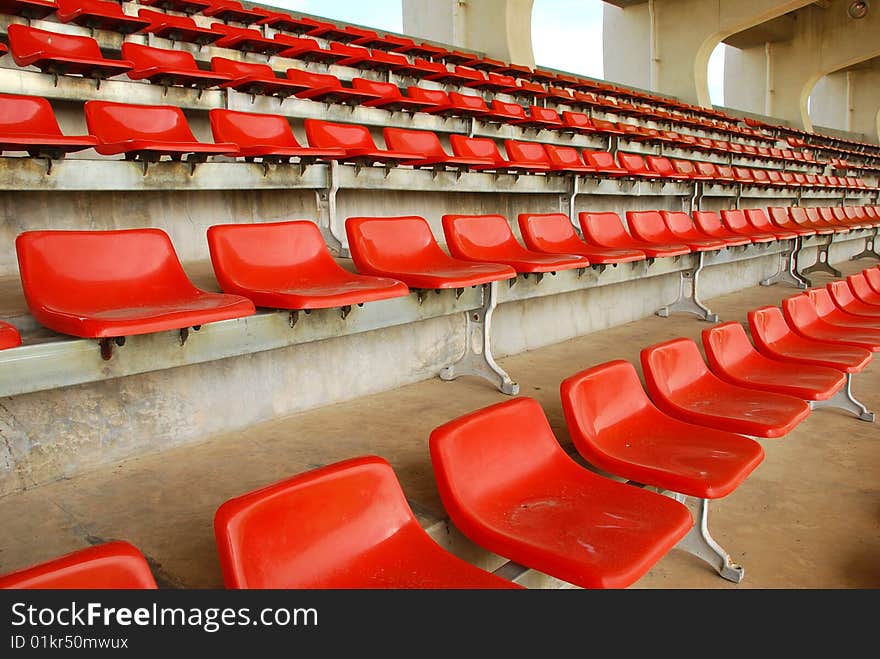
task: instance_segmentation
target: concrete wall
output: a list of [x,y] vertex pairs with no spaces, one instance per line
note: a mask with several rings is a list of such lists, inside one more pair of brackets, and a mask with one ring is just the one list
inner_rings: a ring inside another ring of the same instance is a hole
[[650,42],[651,38],[647,3],[631,5],[623,8],[607,3],[603,3],[603,56],[604,76],[608,80],[644,89],[651,89]]

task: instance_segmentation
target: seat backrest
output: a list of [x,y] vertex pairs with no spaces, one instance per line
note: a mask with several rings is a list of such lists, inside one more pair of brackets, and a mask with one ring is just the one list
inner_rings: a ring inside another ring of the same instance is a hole
[[159,26],[170,26],[186,30],[196,29],[200,27],[193,19],[187,16],[179,16],[156,11],[148,9],[138,9],[138,16],[151,22],[150,26],[143,31],[148,32],[156,31]]
[[751,171],[748,167],[735,166],[732,168],[734,177],[739,181],[748,182],[755,181]]
[[84,103],[84,113],[90,134],[96,137],[102,143],[114,143],[137,139],[191,143],[195,144],[196,140],[181,109],[175,106],[152,106],[96,101],[92,100]]
[[701,161],[697,161],[695,164],[698,173],[703,176],[709,176],[713,178],[718,178],[718,173],[714,163]]
[[526,117],[525,110],[519,103],[507,102],[496,99],[492,99],[491,104],[491,110],[494,112],[499,113],[514,119],[525,119]]
[[783,313],[788,324],[795,328],[807,328],[817,323],[820,319],[814,303],[806,293],[802,293],[784,299],[782,302]]
[[260,114],[215,108],[208,111],[214,142],[226,142],[236,144],[240,147],[265,146],[290,147],[300,148],[287,118],[279,115]]
[[276,78],[276,74],[270,65],[261,63],[245,62],[222,57],[214,57],[211,60],[211,67],[212,71],[226,75],[233,79],[245,77]]
[[679,174],[690,176],[696,175],[697,171],[692,161],[681,159],[672,159],[672,165]]
[[443,148],[439,138],[433,131],[413,130],[390,127],[384,127],[383,132],[384,140],[388,149],[402,152],[422,155],[426,157],[437,157],[444,158],[448,156]]
[[539,478],[551,465],[570,460],[557,441],[541,407],[535,399],[518,397],[470,413],[439,426],[431,432],[429,442],[431,459],[439,492],[445,508],[453,520],[494,513],[495,497],[500,493],[523,486]]
[[135,71],[156,67],[162,69],[170,69],[188,71],[200,71],[194,57],[190,52],[183,50],[158,48],[128,41],[122,43],[121,51],[123,59],[133,62]]
[[847,219],[859,219],[857,215],[854,207],[850,206],[843,207],[843,211]]
[[508,159],[517,163],[540,165],[551,167],[552,164],[544,148],[544,144],[533,142],[525,142],[513,140],[505,140],[504,144]]
[[334,75],[326,73],[317,73],[295,68],[289,68],[286,72],[287,79],[306,86],[313,89],[342,89],[342,82]]
[[367,127],[353,124],[335,123],[313,119],[304,119],[304,127],[309,146],[321,148],[364,149],[377,150],[377,147]]
[[767,179],[772,183],[778,184],[784,182],[780,172],[777,170],[770,169],[765,171]]
[[648,155],[646,158],[646,163],[649,169],[663,177],[668,177],[673,176],[676,172],[671,162],[667,157]]
[[562,122],[560,117],[557,111],[551,108],[546,108],[530,104],[528,114],[533,119],[548,122],[561,124]]
[[393,83],[370,80],[357,77],[352,79],[352,88],[361,91],[372,93],[389,100],[403,98],[399,87]]
[[16,238],[16,248],[22,285],[28,306],[35,318],[42,323],[42,309],[62,310],[79,309],[99,310],[130,307],[134,304],[145,305],[166,302],[170,294],[190,292],[196,290],[182,268],[169,236],[161,229],[138,229],[101,231],[25,231]]
[[54,559],[0,576],[0,589],[157,589],[156,583],[150,567],[142,553],[130,543],[122,541],[111,541],[69,553]]
[[560,386],[561,401],[569,434],[578,452],[589,462],[605,454],[605,431],[653,406],[644,390],[633,364],[623,360],[613,360],[575,374],[563,380]]
[[101,16],[116,17],[124,17],[126,16],[119,4],[110,0],[54,0],[58,7],[56,14],[59,20],[63,22],[68,22],[74,18],[80,13],[96,14]]
[[643,173],[649,171],[642,155],[635,153],[629,153],[621,151],[616,152],[619,165],[631,173]]
[[724,230],[721,219],[716,211],[694,211],[693,216],[694,225],[701,231],[706,234],[712,236],[716,235]]
[[756,351],[749,339],[742,324],[732,321],[719,324],[703,330],[701,336],[706,358],[710,368],[714,373],[719,374],[740,369],[756,357]]
[[388,462],[376,455],[352,459],[309,471],[226,501],[216,511],[214,521],[215,538],[225,586],[237,589],[284,588],[320,588],[329,582],[338,585],[340,577],[359,556],[366,554],[405,528],[418,523],[407,503],[394,471]]
[[836,219],[841,221],[848,219],[845,212],[843,208],[839,206],[834,206],[830,208],[833,215]]
[[580,212],[578,217],[584,238],[587,242],[597,246],[610,247],[626,246],[632,240],[618,214],[614,212]]
[[763,209],[745,209],[743,212],[748,223],[755,228],[765,230],[773,230],[774,226],[770,221],[767,215]]
[[[768,207],[767,212],[772,223],[778,226],[785,227],[790,225],[789,218],[789,212],[787,208],[781,207]],[[750,213],[759,209],[751,209],[746,211],[747,217],[751,217]]]
[[0,135],[10,135],[21,134],[30,135],[63,136],[52,107],[47,99],[35,96],[0,94]]
[[505,163],[505,160],[501,154],[495,141],[490,138],[482,138],[476,137],[472,138],[462,135],[454,134],[449,137],[452,150],[455,155],[461,157],[489,159],[499,165]]
[[517,217],[523,242],[531,250],[553,253],[578,253],[576,252],[566,252],[567,249],[579,250],[586,246],[577,234],[568,216],[561,213],[538,214],[534,213],[522,213]]
[[449,96],[445,91],[440,90],[423,88],[418,86],[409,86],[407,89],[407,96],[412,99],[430,103],[437,106],[448,106],[451,102]]
[[837,222],[835,215],[831,207],[819,207],[818,210],[820,217],[826,221],[836,224]]
[[27,66],[37,59],[45,57],[62,57],[100,60],[104,57],[96,40],[90,37],[53,32],[27,26],[23,24],[14,23],[9,25],[7,31],[11,53],[16,63],[20,66]]
[[833,315],[840,313],[837,305],[832,297],[829,288],[821,288],[808,289],[804,291],[810,298],[819,317],[831,321],[826,316]]
[[836,305],[844,308],[854,303],[858,304],[858,300],[855,296],[847,280],[830,281],[826,286],[827,290]]
[[364,274],[381,275],[388,272],[405,271],[419,271],[433,263],[448,262],[450,257],[441,249],[434,236],[428,223],[422,216],[402,216],[400,217],[349,217],[346,221],[346,232],[353,261],[358,271]]
[[727,165],[716,164],[715,167],[718,177],[726,179],[736,179],[732,167]]
[[591,130],[595,128],[589,116],[583,113],[568,111],[563,111],[562,116],[563,123],[567,126],[574,128]]
[[663,242],[668,241],[672,237],[668,228],[665,224],[659,211],[627,211],[626,214],[627,223],[632,234],[637,238],[651,242]]
[[603,151],[583,150],[583,156],[586,163],[599,169],[617,169],[617,166],[611,153]]
[[810,227],[811,223],[809,219],[805,208],[798,206],[793,206],[788,208],[788,218],[796,224],[806,227]]
[[481,215],[444,214],[441,219],[448,249],[454,257],[470,260],[506,256],[527,252],[516,239],[505,216],[491,214]]
[[819,212],[818,208],[814,207],[808,207],[803,209],[806,220],[806,224],[809,225],[821,224],[822,221]]
[[571,167],[580,168],[585,167],[585,163],[581,160],[577,149],[573,147],[563,146],[548,144],[543,145],[551,166],[562,168]]
[[759,349],[773,344],[780,340],[793,334],[792,330],[785,318],[781,308],[774,306],[764,306],[751,310],[747,313],[751,337]]
[[752,168],[751,171],[752,175],[756,182],[761,183],[768,183],[770,180],[766,170],[758,168]]
[[690,216],[686,213],[681,211],[664,211],[660,212],[661,217],[668,228],[674,235],[689,235],[694,233],[694,223]]
[[459,109],[465,109],[478,112],[489,112],[489,109],[485,101],[482,97],[471,94],[465,94],[457,92],[450,92],[448,95],[451,103]]
[[696,343],[688,338],[678,338],[644,348],[640,354],[642,368],[647,388],[653,400],[673,398],[680,391],[698,384],[700,380],[710,380],[715,379],[709,371]]

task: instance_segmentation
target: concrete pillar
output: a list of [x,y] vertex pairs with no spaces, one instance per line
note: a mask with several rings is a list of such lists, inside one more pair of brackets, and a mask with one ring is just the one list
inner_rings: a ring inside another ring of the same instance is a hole
[[850,72],[850,94],[851,102],[849,111],[851,131],[864,134],[869,141],[880,142],[880,67],[875,63],[874,68],[863,70],[855,70]]
[[603,3],[603,56],[604,78],[619,83],[643,89],[651,89],[650,22],[648,12],[649,3],[644,3],[623,7],[615,6],[609,3]]
[[[636,3],[629,0],[605,0],[623,10],[616,13],[610,10],[606,14],[623,36],[642,35],[640,51],[644,51],[644,39],[646,34],[649,49],[647,67],[650,73],[650,89],[675,96],[687,102],[711,106],[707,78],[708,62],[716,46],[728,36],[765,22],[808,4],[810,0],[649,0],[645,3]],[[616,80],[608,71],[619,73],[621,69],[612,63],[617,51],[629,47],[619,40],[608,39],[609,31],[605,32],[604,58],[607,78]],[[639,75],[644,76],[645,63],[641,54],[642,66],[632,64]],[[627,59],[639,57],[635,54],[626,54]],[[641,8],[641,4],[647,4],[647,10]]]
[[531,37],[531,14],[534,0],[402,0],[403,16],[403,33],[484,53],[489,57],[531,67],[535,65]]
[[847,72],[837,72],[828,75],[819,80],[813,90],[809,100],[809,113],[814,125],[832,128],[840,130],[849,130],[848,96],[850,77]]
[[726,107],[762,115],[767,113],[766,98],[773,89],[768,89],[772,84],[772,75],[768,70],[765,51],[773,45],[768,42],[759,46],[742,49],[728,45],[725,52],[724,98]]

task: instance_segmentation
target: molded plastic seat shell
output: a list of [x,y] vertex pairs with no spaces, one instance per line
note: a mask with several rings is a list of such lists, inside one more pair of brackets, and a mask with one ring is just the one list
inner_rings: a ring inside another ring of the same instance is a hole
[[795,239],[798,234],[776,230],[757,229],[749,223],[744,211],[723,209],[721,212],[722,221],[725,227],[734,233],[747,236],[755,243],[767,243],[782,240]]
[[[803,293],[808,295],[813,303],[819,318],[830,324],[859,329],[880,329],[880,316],[856,314],[841,308],[828,287],[809,289]],[[846,286],[847,282],[838,282]],[[879,306],[876,310],[880,310]]]
[[112,541],[78,550],[39,564],[0,576],[0,589],[91,589],[157,589],[156,583],[148,563],[142,553],[132,545],[123,541]]
[[55,0],[58,8],[56,14],[58,20],[64,23],[71,23],[93,29],[110,30],[125,35],[139,32],[149,25],[151,21],[126,14],[119,3],[108,0]]
[[[846,277],[854,296],[859,300],[867,304],[874,305],[880,305],[880,291],[876,290],[871,284],[868,275],[869,270]],[[878,278],[880,282],[880,272],[877,272]]]
[[742,234],[737,234],[726,227],[722,222],[718,213],[713,211],[694,211],[693,216],[693,221],[697,230],[707,237],[722,240],[730,247],[752,244],[754,242],[763,242],[763,239],[758,239]]
[[226,77],[227,81],[220,84],[219,88],[231,88],[241,92],[257,95],[275,96],[284,99],[308,88],[304,85],[285,79],[278,78],[270,65],[266,64],[246,62],[220,57],[213,57],[211,61],[212,71]]
[[224,21],[231,21],[248,25],[264,19],[264,14],[257,8],[252,9],[244,7],[241,3],[236,0],[210,0],[210,6],[200,11],[203,15],[215,18]]
[[691,217],[686,212],[660,211],[661,218],[668,229],[671,239],[682,242],[695,251],[715,251],[723,249],[728,246],[727,241],[715,238],[707,237],[697,230]]
[[846,376],[842,371],[824,366],[796,364],[768,357],[757,351],[750,341],[742,325],[737,322],[726,322],[702,331],[702,341],[707,361],[713,373],[722,379],[732,384],[793,396],[807,400],[826,400],[831,397],[846,384]]
[[226,501],[217,510],[214,521],[216,543],[225,586],[232,589],[359,589],[522,588],[515,584],[476,567],[440,547],[423,529],[411,510],[390,464],[382,458],[367,455],[315,469]]
[[26,302],[31,313],[41,325],[61,333],[86,338],[112,338],[198,326],[211,322],[253,315],[255,308],[251,301],[239,296],[206,292],[195,287],[184,272],[168,235],[159,228],[104,231],[29,231],[19,234],[16,241],[19,268]]
[[764,452],[759,443],[741,435],[687,423],[663,413],[649,399],[632,364],[622,360],[614,360],[565,378],[560,387],[562,405],[570,437],[578,453],[591,465],[625,479],[700,498],[720,498],[734,491],[763,460]]
[[323,149],[342,149],[346,154],[337,160],[350,162],[387,163],[393,163],[402,162],[406,164],[423,159],[417,154],[413,153],[379,149],[375,143],[367,127],[353,124],[334,123],[315,119],[305,119],[304,124],[305,132],[310,146]]
[[54,1],[48,0],[0,0],[0,13],[19,16],[29,19],[42,19],[57,11],[57,6]]
[[839,343],[867,349],[873,352],[880,350],[880,329],[858,328],[848,327],[830,323],[820,318],[813,302],[808,294],[800,294],[782,300],[782,308],[786,321],[797,333],[808,338]]
[[690,253],[690,249],[683,245],[660,245],[635,238],[628,233],[619,215],[613,212],[580,212],[578,216],[583,235],[585,241],[598,247],[606,248],[632,250],[639,250],[645,253],[648,258],[666,257],[677,256]]
[[22,24],[9,24],[7,31],[12,58],[19,67],[34,66],[43,72],[62,75],[80,75],[93,78],[104,79],[125,73],[133,67],[133,62],[107,59],[103,55],[97,42],[91,37],[58,33],[26,26]]
[[317,226],[308,220],[270,223],[213,225],[207,232],[211,261],[218,281],[224,292],[248,297],[256,306],[277,309],[311,309],[341,307],[407,295],[410,291],[405,284],[392,279],[354,274],[341,267],[332,257]]
[[442,250],[434,237],[429,224],[424,218],[416,216],[395,217],[351,217],[346,220],[346,231],[352,258],[358,271],[367,275],[391,277],[417,289],[443,289],[462,288],[516,277],[516,271],[509,266],[493,263],[475,263],[451,257]]
[[745,214],[748,221],[754,226],[759,229],[769,229],[769,227],[774,226],[785,231],[804,237],[815,236],[817,232],[815,229],[807,228],[797,225],[790,219],[787,210],[781,207],[768,207],[769,216],[763,209],[746,209]]
[[696,343],[690,339],[679,338],[644,348],[640,356],[647,389],[654,403],[664,412],[687,422],[757,437],[774,438],[784,436],[803,421],[811,413],[808,404],[799,398],[728,384],[709,371]]
[[423,155],[422,160],[412,161],[406,163],[416,167],[446,165],[456,168],[465,169],[476,166],[487,166],[493,164],[491,160],[484,158],[468,158],[448,155],[445,151],[438,136],[431,131],[387,127],[383,128],[383,136],[387,147],[394,151]]
[[568,216],[560,213],[540,214],[524,213],[518,215],[518,222],[523,241],[530,250],[552,254],[574,254],[584,256],[594,265],[638,261],[647,258],[642,250],[605,249],[588,244],[578,236]]
[[449,136],[450,144],[454,154],[459,157],[482,159],[487,159],[491,161],[491,165],[485,165],[471,166],[476,170],[494,170],[500,172],[527,172],[548,171],[549,167],[547,165],[531,163],[518,163],[510,161],[502,156],[495,141],[490,138],[475,137],[471,138],[463,135],[453,134]]
[[225,35],[210,29],[199,26],[192,18],[167,14],[147,9],[139,9],[138,16],[151,22],[143,31],[173,41],[191,42],[201,46],[213,43]]
[[122,47],[123,58],[133,63],[133,68],[126,74],[133,80],[147,80],[154,84],[190,87],[202,89],[216,86],[230,81],[229,75],[213,71],[205,71],[199,68],[194,57],[190,52],[182,50],[157,48],[133,42],[123,42]]
[[379,107],[392,112],[400,110],[410,112],[418,112],[434,106],[431,102],[412,98],[403,95],[399,87],[395,84],[358,78],[353,78],[351,87],[356,90],[370,92],[378,97],[361,103],[364,107]]
[[216,22],[211,25],[211,29],[224,35],[212,44],[216,47],[225,48],[260,54],[269,57],[280,53],[289,47],[275,39],[265,37],[259,30],[228,25]]
[[506,218],[500,215],[474,215],[446,214],[441,217],[447,246],[452,256],[463,260],[484,263],[499,263],[510,266],[519,273],[553,272],[563,270],[589,267],[588,258],[571,254],[550,254],[532,251],[522,246],[516,239]]
[[508,559],[583,588],[625,588],[634,583],[654,565],[689,531],[694,522],[688,509],[671,498],[605,478],[574,462],[558,443],[539,404],[533,399],[521,397],[472,412],[435,428],[430,435],[430,453],[438,490],[453,523],[473,542]]
[[870,303],[856,297],[848,281],[833,281],[826,285],[828,292],[836,305],[845,312],[856,317],[861,317],[874,320],[876,325],[880,328],[880,307],[876,304]]
[[21,337],[17,328],[8,322],[0,321],[0,350],[16,347],[21,345]]
[[8,151],[25,151],[34,156],[62,157],[67,153],[79,151],[93,147],[98,143],[98,139],[92,135],[80,136],[63,136],[50,102],[43,97],[0,94],[0,153]]

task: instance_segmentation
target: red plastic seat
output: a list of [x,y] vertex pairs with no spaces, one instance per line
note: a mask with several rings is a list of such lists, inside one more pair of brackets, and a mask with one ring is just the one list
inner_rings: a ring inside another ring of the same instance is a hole
[[10,15],[20,16],[24,18],[33,20],[42,19],[57,11],[57,6],[53,0],[0,0],[0,13]]
[[759,230],[752,226],[748,221],[743,210],[738,209],[734,210],[722,209],[721,216],[724,226],[732,232],[741,235],[748,236],[754,243],[766,243],[788,239],[793,239],[798,236],[793,233],[784,232],[780,230]]
[[281,33],[277,33],[272,37],[286,47],[279,53],[280,57],[324,64],[334,64],[348,56],[344,53],[322,48],[315,39],[308,37],[294,37]]
[[227,81],[220,84],[219,88],[230,88],[243,93],[258,95],[274,96],[280,98],[286,98],[308,88],[307,86],[284,79],[278,78],[270,65],[266,64],[246,62],[220,57],[212,57],[211,62],[211,71],[226,77]]
[[589,135],[594,134],[598,131],[590,117],[584,113],[567,111],[563,111],[562,118],[565,129],[576,133]]
[[[686,212],[676,211],[660,211],[661,218],[668,229],[671,238],[685,244],[694,251],[716,251],[726,248],[730,244],[725,240],[714,238],[710,238],[704,235],[695,227],[693,220]],[[735,241],[738,245],[742,241]]]
[[493,164],[484,166],[473,166],[472,169],[478,170],[493,170],[497,172],[531,173],[550,170],[548,166],[530,163],[519,163],[510,161],[502,156],[495,141],[490,138],[474,137],[469,137],[462,135],[454,134],[449,137],[451,147],[455,155],[459,157],[490,160]]
[[134,589],[158,589],[148,563],[142,553],[131,544],[121,541],[111,541],[72,552],[54,559],[0,576],[0,589],[38,589],[42,590],[57,589],[69,590]]
[[701,241],[694,244],[685,243],[673,235],[659,211],[626,211],[626,218],[630,233],[636,239],[668,249],[677,249],[686,248],[688,252],[707,251],[712,250],[717,242]]
[[[522,166],[526,166],[551,171],[568,171],[560,168],[551,161],[545,149],[543,144],[535,142],[526,142],[508,139],[504,141],[505,151],[511,163]],[[575,166],[575,172],[582,173],[592,172],[593,170],[583,165]]]
[[481,72],[466,66],[458,65],[454,65],[452,70],[444,67],[445,71],[440,71],[425,76],[424,79],[434,81],[444,85],[463,85],[470,82],[476,82],[485,81],[485,75]]
[[726,322],[702,331],[702,341],[708,364],[715,375],[732,384],[793,396],[810,401],[828,400],[846,384],[846,375],[838,369],[824,366],[797,364],[772,358],[760,353],[751,343],[742,325],[737,322]]
[[880,330],[847,327],[829,323],[820,318],[813,302],[808,294],[800,294],[785,299],[782,303],[782,307],[786,322],[790,325],[795,332],[807,338],[829,341],[862,348],[875,352],[880,350]]
[[487,71],[484,80],[476,79],[464,84],[465,87],[481,90],[495,94],[510,94],[515,93],[518,89],[515,78],[511,76],[501,74],[491,71]]
[[506,218],[500,215],[461,215],[447,214],[442,216],[442,223],[448,249],[453,257],[468,261],[483,263],[499,263],[510,266],[519,273],[541,273],[588,267],[590,263],[586,257],[570,254],[550,254],[532,251],[522,246],[516,239]]
[[[795,222],[789,212],[789,208],[777,207],[767,207],[770,223],[784,230],[793,232],[804,237],[813,236],[817,234],[817,230],[803,226]],[[745,211],[747,219],[751,220],[754,226],[759,226],[763,223],[764,211],[761,209],[750,209]],[[763,218],[755,222],[755,217]],[[826,233],[831,233],[825,230],[821,230]]]
[[[847,280],[854,296],[862,302],[871,305],[880,305],[880,291],[876,290],[871,284],[869,279],[870,269],[866,271],[847,276]],[[877,277],[880,272],[874,271]]]
[[863,271],[865,278],[876,293],[880,293],[880,268],[868,268]]
[[79,151],[95,146],[99,141],[91,135],[81,136],[67,136],[63,135],[49,101],[40,97],[0,94],[0,153],[24,151],[35,157],[61,158],[67,153]]
[[365,101],[374,100],[378,97],[372,93],[343,86],[339,78],[331,74],[314,73],[299,69],[291,68],[286,71],[287,78],[293,82],[309,87],[303,91],[295,93],[297,97],[307,99],[329,103],[333,103],[345,105],[358,105]]
[[126,14],[119,3],[109,0],[55,0],[57,7],[56,16],[62,23],[71,23],[92,29],[111,30],[125,35],[139,32],[149,25],[151,21]]
[[89,131],[99,142],[94,148],[99,154],[106,155],[124,154],[126,159],[157,160],[164,155],[179,159],[186,154],[188,161],[205,160],[210,154],[218,155],[237,152],[237,145],[229,143],[203,143],[196,140],[181,109],[173,106],[151,106],[95,101],[87,101],[84,105],[84,111]]
[[243,297],[206,292],[196,288],[185,274],[168,235],[158,228],[108,231],[25,231],[16,238],[16,247],[23,290],[30,312],[41,325],[61,333],[86,338],[113,338],[198,326],[211,322],[248,316],[256,312],[253,303]]
[[210,0],[139,0],[138,4],[157,8],[163,10],[167,10],[190,14],[198,13],[211,5]]
[[18,67],[35,66],[43,72],[59,75],[80,75],[91,78],[104,79],[124,73],[132,68],[133,64],[127,61],[106,59],[103,55],[97,42],[90,37],[57,33],[30,27],[20,24],[10,24],[7,30],[12,57]]
[[444,505],[454,525],[476,544],[515,562],[583,588],[627,588],[654,566],[694,525],[689,509],[671,498],[609,479],[579,465],[565,453],[558,443],[540,405],[533,399],[521,397],[472,412],[435,428],[430,435],[430,452],[437,486]]
[[568,432],[578,453],[591,465],[622,478],[690,496],[713,499],[724,497],[734,491],[763,460],[764,452],[759,443],[741,435],[687,423],[661,412],[649,399],[632,364],[622,360],[613,360],[566,378],[560,385],[561,400]]
[[705,237],[723,240],[729,247],[752,244],[754,242],[768,242],[772,239],[759,238],[737,233],[724,226],[718,213],[713,211],[694,211],[693,216],[694,225]]
[[423,159],[419,154],[413,153],[379,149],[376,145],[367,127],[351,124],[334,123],[315,119],[306,119],[304,123],[305,131],[309,145],[314,148],[325,149],[342,149],[345,155],[334,159],[345,162],[362,163],[383,163],[389,165],[400,163],[408,164]]
[[[839,306],[828,288],[816,288],[805,291],[812,301],[819,318],[830,324],[859,329],[880,329],[880,317],[873,315],[858,315],[845,310]],[[847,282],[839,282],[846,286]]]
[[598,247],[605,248],[642,251],[649,258],[677,256],[690,253],[690,249],[684,245],[660,245],[636,238],[628,233],[619,215],[613,212],[581,212],[578,216],[584,239],[588,243]]
[[583,150],[583,154],[584,162],[590,167],[596,170],[597,173],[602,176],[616,178],[629,175],[629,172],[625,169],[616,165],[613,157],[610,152],[589,150]]
[[389,277],[398,280],[415,289],[455,289],[509,279],[516,277],[516,271],[509,266],[493,263],[476,263],[451,257],[442,250],[434,237],[429,224],[424,218],[416,216],[397,217],[349,217],[346,221],[346,231],[353,261],[358,272],[369,275]]
[[498,99],[492,99],[488,113],[481,116],[482,121],[493,122],[504,124],[526,119],[525,109],[519,103],[509,102],[505,102]]
[[264,162],[290,162],[294,157],[301,163],[310,163],[318,159],[337,159],[345,156],[345,151],[341,149],[326,149],[306,147],[299,144],[286,116],[259,114],[214,108],[208,111],[214,142],[234,144],[238,148],[226,155],[243,157],[247,159],[259,158]]
[[214,71],[206,71],[199,68],[193,55],[186,50],[156,48],[133,42],[123,42],[122,47],[122,56],[133,64],[133,68],[127,72],[128,77],[134,80],[147,80],[152,83],[167,86],[178,86],[202,89],[216,86],[231,81],[228,75]]
[[880,328],[880,305],[866,302],[856,296],[848,281],[842,281],[838,280],[827,284],[827,291],[835,304],[847,314],[857,317],[875,320],[875,324]]
[[0,350],[16,347],[21,345],[21,337],[17,328],[13,325],[4,321],[0,321]]
[[245,28],[228,25],[216,22],[211,24],[211,29],[224,35],[213,43],[214,46],[270,56],[276,55],[287,49],[286,45],[274,39],[265,37],[259,30],[251,28]]
[[544,108],[539,106],[531,105],[524,119],[513,120],[509,123],[525,128],[545,129],[550,130],[561,127],[563,123],[557,111],[551,108]]
[[210,44],[221,38],[223,34],[210,29],[201,27],[191,18],[184,16],[178,16],[155,11],[148,9],[139,9],[138,16],[151,22],[142,32],[156,35],[157,37],[166,38],[172,41],[178,41],[194,43],[200,46]]
[[787,322],[780,307],[765,306],[748,312],[748,320],[752,339],[759,352],[771,358],[793,363],[828,367],[837,369],[849,374],[861,372],[872,359],[872,352],[867,349],[834,342],[807,338],[795,332]]
[[518,215],[518,222],[523,241],[529,250],[551,254],[569,254],[585,256],[592,265],[621,263],[643,260],[647,257],[642,250],[612,249],[605,249],[588,244],[578,236],[568,216],[560,213],[541,214],[523,213]]
[[[766,212],[762,209],[746,209],[742,211],[747,222],[755,231],[767,234],[773,234],[780,240],[793,239],[799,236],[805,236],[813,235],[812,230],[804,229],[799,227],[785,228],[771,221]],[[734,213],[737,211],[729,211],[729,213]]]
[[449,156],[445,151],[438,136],[433,131],[415,130],[387,127],[382,130],[386,145],[392,150],[422,155],[422,159],[417,161],[411,161],[407,163],[415,167],[424,167],[447,166],[457,169],[468,169],[472,167],[488,166],[493,164],[491,160],[484,158],[467,158],[455,156]]
[[649,170],[655,173],[662,178],[680,181],[690,180],[690,176],[684,174],[680,174],[674,167],[670,159],[662,156],[647,155],[644,160]]
[[798,222],[804,224],[804,226],[816,228],[818,230],[830,230],[830,233],[847,233],[852,229],[849,227],[841,226],[827,221],[820,213],[820,209],[812,207],[810,208],[798,208],[792,207],[793,220],[796,211],[803,211],[803,219]]
[[364,91],[377,96],[373,99],[361,102],[364,107],[378,107],[393,112],[398,111],[419,112],[435,106],[432,102],[411,98],[402,94],[400,89],[396,84],[369,80],[362,78],[353,78],[352,83],[352,89],[360,91]]
[[756,437],[775,438],[784,436],[810,415],[810,407],[804,400],[788,395],[773,393],[731,384],[721,379],[709,370],[695,341],[685,338],[678,338],[645,348],[639,353],[647,389],[655,404],[664,412],[687,422]]
[[618,165],[627,170],[628,174],[640,178],[654,179],[661,178],[661,174],[651,170],[648,166],[644,158],[641,154],[618,151],[617,156]]
[[230,21],[247,25],[259,21],[265,17],[263,13],[256,9],[251,9],[244,7],[241,3],[236,0],[210,0],[209,7],[202,9],[201,13],[206,16],[216,18],[222,21]]
[[715,177],[703,174],[699,172],[694,162],[689,160],[672,158],[671,161],[674,168],[680,176],[689,178],[690,180],[703,181],[713,181]]
[[[395,67],[393,70],[396,75],[414,78],[422,78],[427,75],[438,72],[441,68],[445,68],[442,62],[434,62],[426,60],[422,58],[414,57],[412,61],[405,64],[401,62],[399,66]],[[392,53],[389,55],[398,55],[399,53]]]
[[248,297],[256,306],[277,309],[313,309],[343,307],[406,295],[410,292],[405,284],[392,279],[354,274],[341,267],[332,257],[317,226],[312,222],[305,220],[273,223],[215,225],[208,229],[207,236],[212,265],[223,292]]
[[379,457],[364,456],[321,467],[228,500],[217,509],[214,522],[217,549],[225,586],[231,589],[433,589],[522,588],[513,583],[478,568],[441,548],[423,529],[410,508],[390,463]]
[[554,170],[580,174],[592,174],[597,173],[595,169],[587,165],[582,161],[577,148],[550,144],[544,144],[543,146],[551,166]]

